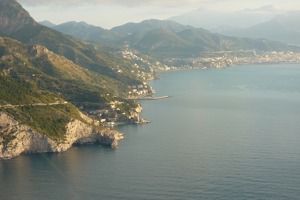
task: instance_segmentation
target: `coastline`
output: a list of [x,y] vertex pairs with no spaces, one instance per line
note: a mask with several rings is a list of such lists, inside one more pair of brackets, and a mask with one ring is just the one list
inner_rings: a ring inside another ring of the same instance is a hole
[[[115,126],[132,124],[136,124],[138,125],[151,123],[150,121],[140,118],[139,120],[130,123],[122,122],[116,122],[112,125],[108,125],[106,131],[96,133],[98,131],[91,130],[86,133],[82,135],[74,136],[71,142],[70,141],[66,143],[60,144],[54,141],[49,140],[49,138],[35,136],[41,134],[37,133],[33,135],[37,138],[34,138],[36,144],[40,143],[37,141],[44,141],[45,146],[38,145],[32,150],[30,146],[26,145],[21,147],[23,152],[16,153],[16,154],[12,153],[13,149],[10,149],[10,153],[9,153],[2,157],[10,158],[15,157],[21,154],[51,152],[60,152],[65,151],[70,148],[71,148],[73,144],[95,143],[98,142],[105,144],[112,147],[112,148],[116,148],[118,144],[117,142],[125,138],[125,136],[121,133],[117,133],[114,128]],[[139,100],[144,101],[151,100],[149,101],[156,100],[160,100],[165,99],[172,98],[172,96],[157,96],[159,97],[151,96],[146,96],[144,97],[130,98],[133,100]],[[188,71],[208,69],[219,69],[217,68],[196,68],[192,69],[172,70],[158,72],[161,73],[176,71]],[[23,127],[16,121],[12,123],[14,123],[17,128],[24,130],[29,130],[29,132],[35,132],[28,127]],[[26,135],[23,137],[26,138],[28,144],[32,142],[28,138],[32,136]],[[16,138],[13,144],[17,144],[17,140],[22,138]],[[243,66],[248,64],[233,65],[236,66]],[[108,130],[110,128],[115,133],[113,133]],[[233,66],[222,67],[222,68],[233,67]],[[5,154],[4,149],[2,147],[3,154]],[[281,63],[277,63],[274,65],[283,64]],[[86,125],[78,125],[83,127]],[[87,129],[91,129],[87,125]],[[14,120],[13,118],[9,120]]]
[[73,118],[66,126],[65,139],[54,139],[43,134],[33,129],[29,126],[23,123],[18,121],[4,111],[0,111],[0,132],[5,134],[0,136],[0,160],[4,159],[4,160],[13,158],[23,154],[44,153],[57,153],[66,151],[76,144],[99,144],[113,148],[118,148],[118,141],[122,140],[126,137],[123,133],[107,128],[97,129],[93,120],[84,114],[80,113],[87,122],[83,122]]

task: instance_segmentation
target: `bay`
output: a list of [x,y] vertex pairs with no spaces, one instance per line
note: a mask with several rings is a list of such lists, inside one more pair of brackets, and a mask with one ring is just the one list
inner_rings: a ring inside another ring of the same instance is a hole
[[223,200],[246,199],[278,200],[285,199],[299,199],[300,171],[300,65],[248,65],[221,69],[161,73],[161,79],[151,83],[159,95],[170,95],[172,98],[155,101],[141,101],[144,111],[142,116],[152,122],[147,125],[125,125],[117,128],[128,136],[116,150],[95,146],[87,146],[75,147],[64,153],[27,155],[6,161],[0,161],[0,199],[126,199],[130,200],[149,199],[219,199]]

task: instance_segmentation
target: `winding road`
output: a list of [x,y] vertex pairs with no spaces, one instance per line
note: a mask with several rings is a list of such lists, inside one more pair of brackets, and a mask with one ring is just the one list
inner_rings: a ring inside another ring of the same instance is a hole
[[45,106],[60,105],[64,105],[68,103],[69,102],[63,101],[65,102],[61,102],[47,103],[40,103],[26,104],[14,105],[8,104],[4,105],[0,105],[0,108],[15,108],[19,107],[32,106]]

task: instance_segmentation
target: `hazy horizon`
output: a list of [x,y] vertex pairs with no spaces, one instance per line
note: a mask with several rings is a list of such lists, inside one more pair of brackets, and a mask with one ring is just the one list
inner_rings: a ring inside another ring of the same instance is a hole
[[120,0],[109,1],[107,0],[89,0],[84,2],[77,0],[72,0],[60,1],[54,0],[50,1],[46,0],[18,0],[19,3],[34,17],[36,21],[41,21],[48,20],[53,23],[58,24],[70,21],[84,21],[90,24],[106,28],[110,28],[130,22],[139,22],[148,19],[159,19],[163,20],[175,16],[200,9],[202,10],[218,12],[229,12],[243,10],[257,11],[257,9],[268,6],[269,9],[264,10],[264,12],[272,12],[280,10],[288,11],[289,10],[300,10],[300,3],[295,0],[287,0],[283,2],[278,0],[264,0],[247,2],[243,2],[235,0],[227,0],[223,1],[219,0],[181,0],[160,2],[156,0],[148,0],[144,1],[130,0],[125,2]]

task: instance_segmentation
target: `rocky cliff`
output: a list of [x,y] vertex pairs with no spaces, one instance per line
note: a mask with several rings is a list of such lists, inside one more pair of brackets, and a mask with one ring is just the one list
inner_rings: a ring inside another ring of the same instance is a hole
[[0,33],[2,33],[6,35],[15,33],[17,31],[21,29],[27,25],[31,25],[32,26],[37,25],[37,24],[27,11],[24,10],[19,3],[15,0],[0,0]]
[[[56,141],[46,137],[47,136],[42,135],[29,127],[25,125],[20,123],[4,112],[0,112],[0,159],[9,159],[18,156],[22,154],[37,153],[54,152],[62,152],[67,150],[74,144],[98,143],[109,146],[115,149],[118,145],[118,141],[124,138],[123,134],[113,130],[105,129],[100,131],[95,129],[94,126],[84,123],[78,120],[73,120],[67,124],[67,130],[65,138],[63,141]],[[83,116],[87,119],[89,119],[87,116]]]

